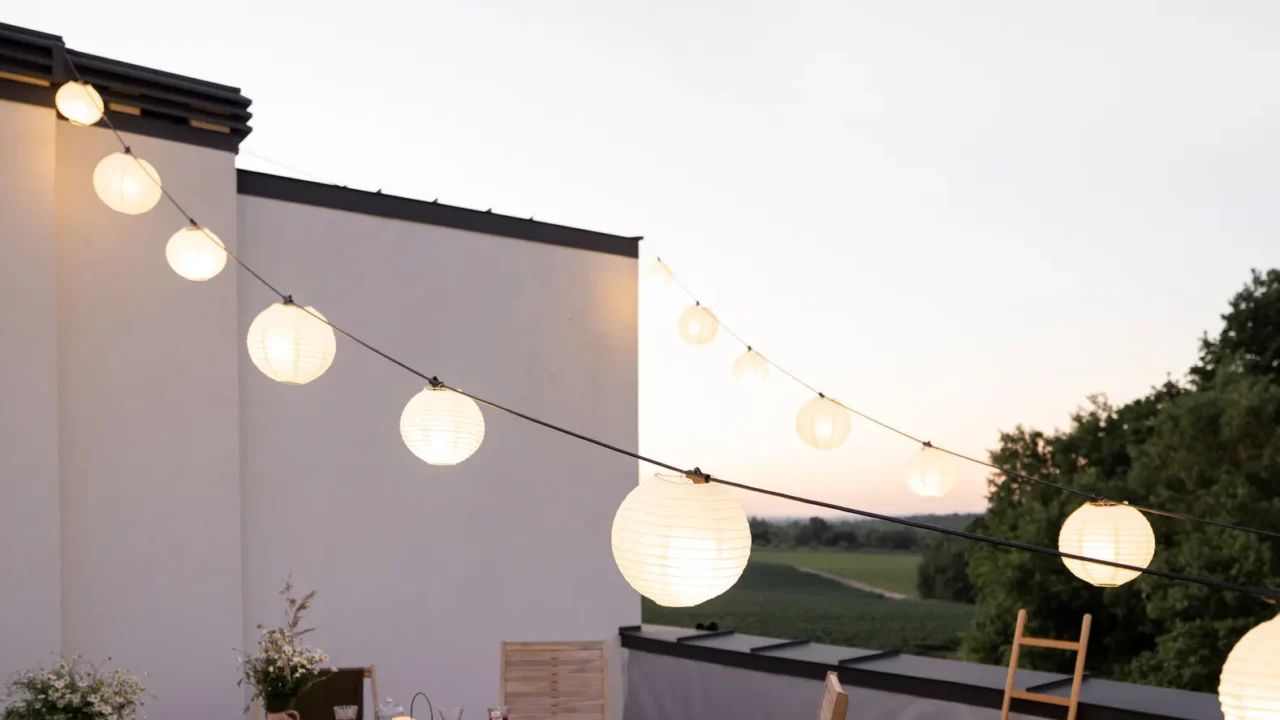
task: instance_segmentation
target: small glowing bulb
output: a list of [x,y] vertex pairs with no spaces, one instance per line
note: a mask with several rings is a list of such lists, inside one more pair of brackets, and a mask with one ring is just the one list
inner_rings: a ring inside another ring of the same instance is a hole
[[103,116],[104,103],[97,90],[90,84],[78,81],[69,81],[61,86],[55,96],[55,104],[59,112],[71,123],[78,126],[88,126],[97,123]]
[[679,320],[679,332],[686,341],[692,344],[705,344],[711,342],[717,334],[719,325],[718,321],[710,311],[698,303],[684,311]]
[[224,244],[219,237],[207,229],[196,226],[190,226],[180,230],[171,237],[166,246],[165,253],[168,263],[177,274],[192,281],[206,281],[219,274],[226,265],[227,257]]
[[247,336],[247,345],[250,359],[259,370],[272,379],[285,384],[302,385],[311,382],[323,374],[332,364],[336,351],[336,339],[333,328],[327,324],[320,313],[309,305],[304,309],[290,302],[286,304],[276,302],[260,313],[251,324]]
[[[1155,540],[1151,526],[1141,512],[1127,505],[1104,502],[1088,502],[1076,509],[1064,522],[1060,531],[1058,546],[1062,552],[1142,568],[1149,566],[1155,552]],[[1098,587],[1118,587],[1140,576],[1142,572],[1063,557],[1063,562],[1071,573]]]
[[732,367],[732,372],[735,379],[744,384],[751,385],[760,384],[767,378],[769,371],[769,362],[761,355],[748,347],[746,352],[737,358]]
[[929,445],[925,445],[912,459],[908,465],[905,475],[908,486],[914,493],[923,497],[943,497],[953,489],[958,479],[957,463],[954,457]]
[[125,214],[136,215],[149,211],[161,200],[162,193],[160,176],[150,163],[133,155],[120,152],[115,152],[103,158],[95,168],[93,175],[93,185],[96,193],[105,204],[112,209]]
[[660,260],[656,260],[648,269],[646,276],[649,283],[653,286],[660,289],[670,288],[674,283],[674,276],[669,267]]
[[796,424],[797,431],[802,440],[811,447],[821,450],[838,447],[846,441],[851,429],[851,414],[843,407],[825,396],[819,396],[806,403],[798,413]]

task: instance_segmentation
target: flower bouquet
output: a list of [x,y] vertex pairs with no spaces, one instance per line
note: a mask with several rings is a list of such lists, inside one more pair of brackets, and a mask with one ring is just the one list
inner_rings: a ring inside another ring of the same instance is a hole
[[51,668],[23,671],[8,684],[6,703],[2,714],[3,720],[129,720],[139,715],[146,717],[143,711],[145,687],[141,679],[119,669],[109,673],[82,662],[77,656],[70,659],[61,659]]
[[286,582],[280,594],[285,600],[285,624],[279,628],[267,629],[259,625],[261,635],[256,653],[239,659],[242,667],[242,676],[237,685],[248,683],[253,690],[253,697],[260,700],[268,714],[281,713],[293,708],[298,697],[308,688],[323,679],[321,664],[329,658],[320,650],[299,644],[299,640],[315,628],[300,629],[302,619],[316,593],[312,590],[300,599],[294,596],[291,580]]

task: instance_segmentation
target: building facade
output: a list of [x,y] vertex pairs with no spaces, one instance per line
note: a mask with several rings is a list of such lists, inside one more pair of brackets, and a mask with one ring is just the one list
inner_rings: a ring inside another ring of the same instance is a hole
[[[423,384],[413,376],[340,337],[335,363],[308,386],[281,386],[258,372],[244,350],[248,325],[276,297],[231,264],[207,283],[184,280],[165,263],[164,243],[186,220],[165,202],[138,217],[113,212],[95,196],[91,176],[99,159],[120,149],[109,129],[74,126],[57,116],[52,95],[69,74],[68,57],[99,90],[133,152],[149,161],[189,213],[285,292],[381,349],[468,391],[625,447],[637,445],[636,240],[235,169],[236,147],[248,132],[249,102],[238,90],[69,51],[58,37],[0,25],[0,439],[0,678],[64,652],[149,674],[151,717],[224,718],[241,714],[246,699],[237,686],[236,648],[252,649],[259,625],[280,622],[279,587],[290,573],[300,589],[317,589],[312,640],[342,666],[376,665],[380,692],[406,702],[416,690],[475,712],[497,702],[500,641],[611,639],[618,657],[617,627],[639,623],[640,603],[614,567],[608,538],[613,513],[637,479],[636,463],[485,408],[485,442],[474,456],[454,468],[428,466],[403,446],[397,426],[402,408]],[[613,716],[621,718],[621,662],[614,662]]]

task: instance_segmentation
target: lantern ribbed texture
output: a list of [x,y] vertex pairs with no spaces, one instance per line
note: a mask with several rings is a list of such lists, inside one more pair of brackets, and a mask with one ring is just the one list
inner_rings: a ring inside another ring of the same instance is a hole
[[735,360],[732,367],[733,378],[741,383],[749,385],[760,384],[767,378],[770,367],[768,361],[758,353],[752,350],[748,350]]
[[400,428],[403,441],[413,454],[429,464],[443,466],[455,465],[469,458],[481,445],[485,432],[485,422],[481,410],[472,399],[449,389],[426,387],[406,404],[400,420]]
[[205,281],[219,274],[228,262],[224,244],[218,236],[210,231],[194,226],[181,229],[170,238],[165,249],[166,258],[170,266],[178,275],[193,281]]
[[641,594],[666,607],[689,607],[716,597],[732,587],[743,572],[751,552],[751,536],[745,510],[726,487],[715,484],[695,484],[686,477],[657,475],[643,481],[627,495],[616,513],[612,528],[612,545],[615,562],[627,582]]
[[[333,362],[336,350],[336,338],[332,328],[294,304],[274,303],[256,317],[249,328],[247,339],[249,356],[256,367],[268,377],[285,384],[300,385],[313,381],[325,372]],[[322,318],[319,312],[309,306],[305,309]]]
[[952,456],[935,448],[926,445],[915,455],[909,463],[905,474],[907,485],[914,493],[923,497],[943,497],[953,489],[958,479],[958,469],[956,459]]
[[101,97],[97,90],[90,84],[77,81],[69,81],[61,86],[55,96],[55,104],[58,111],[71,123],[78,126],[87,126],[95,124],[102,118],[104,105]]
[[1280,627],[1280,618],[1273,618],[1249,630],[1231,650],[1223,667],[1218,692],[1221,707],[1225,720],[1280,720]]
[[679,332],[686,341],[692,344],[705,344],[711,342],[717,335],[719,324],[714,314],[698,303],[683,312],[679,319]]
[[798,414],[796,424],[797,431],[802,440],[811,447],[821,450],[834,448],[844,443],[851,431],[851,413],[826,397],[817,397],[802,406]]
[[672,287],[674,281],[674,277],[668,266],[660,260],[654,262],[648,269],[646,273],[646,280],[654,287],[663,289]]
[[[1063,552],[1146,568],[1154,556],[1155,540],[1151,526],[1141,512],[1129,506],[1110,503],[1089,502],[1076,509],[1064,522],[1060,532],[1058,547]],[[1114,587],[1127,583],[1143,573],[1077,560],[1062,558],[1070,573],[1098,587]]]
[[93,175],[93,184],[96,194],[110,208],[122,213],[133,215],[145,213],[154,207],[162,197],[160,178],[154,167],[142,159],[117,151],[105,157],[96,166]]

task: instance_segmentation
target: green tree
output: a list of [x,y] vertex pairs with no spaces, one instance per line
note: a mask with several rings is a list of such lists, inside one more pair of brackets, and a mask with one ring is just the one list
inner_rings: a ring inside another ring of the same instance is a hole
[[975,590],[968,574],[967,564],[970,541],[948,536],[939,536],[926,545],[917,573],[917,588],[922,598],[965,603],[973,603],[976,599]]

